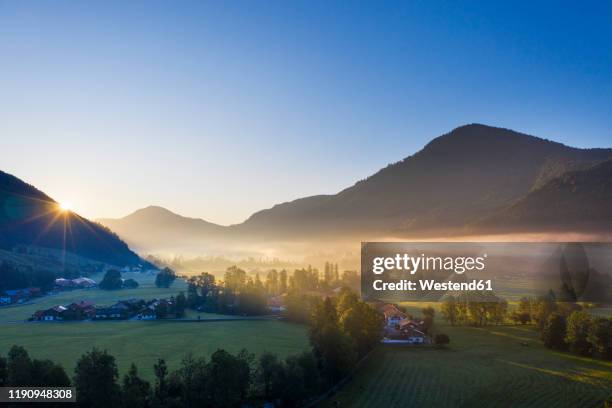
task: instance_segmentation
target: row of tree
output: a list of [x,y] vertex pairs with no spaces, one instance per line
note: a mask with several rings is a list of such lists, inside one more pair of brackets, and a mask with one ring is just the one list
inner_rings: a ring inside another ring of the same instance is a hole
[[222,282],[217,282],[214,275],[207,273],[188,278],[187,303],[188,307],[202,311],[228,314],[261,315],[267,313],[267,295],[264,285],[257,274],[254,279],[243,270],[234,266],[227,269]]
[[481,293],[463,293],[456,296],[450,295],[446,295],[442,301],[441,310],[442,316],[453,326],[457,325],[486,326],[490,324],[500,324],[504,322],[508,315],[508,303],[503,299],[491,294]]
[[520,300],[518,313],[522,316],[522,320],[529,319],[537,324],[540,331],[540,336],[546,347],[559,350],[567,350],[575,354],[583,356],[592,356],[612,361],[612,318],[606,318],[593,316],[580,305],[572,302],[558,302],[549,296],[536,299],[525,298]]

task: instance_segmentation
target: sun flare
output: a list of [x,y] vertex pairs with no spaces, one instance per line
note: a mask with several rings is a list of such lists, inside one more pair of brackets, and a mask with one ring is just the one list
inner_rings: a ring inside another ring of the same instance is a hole
[[59,206],[61,210],[66,212],[72,210],[72,205],[70,202],[66,201],[59,203]]

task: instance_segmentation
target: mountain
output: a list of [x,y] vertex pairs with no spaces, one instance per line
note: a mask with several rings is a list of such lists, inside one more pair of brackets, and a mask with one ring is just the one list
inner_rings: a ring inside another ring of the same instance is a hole
[[105,227],[90,221],[72,212],[62,210],[57,202],[36,188],[9,174],[0,171],[0,249],[9,250],[19,245],[26,246],[33,246],[64,250],[79,256],[119,266],[131,266],[146,263],[133,252],[128,247],[118,236]]
[[[197,241],[196,250],[213,242],[220,245],[224,242],[303,241],[345,237],[353,240],[369,240],[386,236],[418,237],[475,234],[483,231],[504,233],[514,229],[510,224],[496,224],[493,217],[523,219],[522,228],[537,224],[536,206],[542,214],[559,198],[553,193],[562,177],[580,178],[585,189],[579,198],[566,201],[567,209],[549,215],[550,222],[562,230],[572,231],[579,214],[594,203],[606,208],[610,198],[596,196],[596,188],[604,188],[601,164],[612,159],[612,149],[578,149],[548,140],[506,129],[476,124],[462,126],[434,139],[418,152],[333,195],[319,195],[297,199],[255,213],[243,223],[226,227],[191,218],[182,217],[159,207],[144,208],[120,220],[99,220],[127,239],[130,244],[145,250],[159,249],[170,244],[176,249]],[[593,228],[597,222],[580,224],[585,228]],[[577,215],[573,218],[565,217],[570,212]]]
[[141,248],[150,251],[158,249],[166,249],[170,247],[183,248],[187,246],[200,245],[202,240],[211,239],[218,239],[225,234],[228,228],[196,218],[190,218],[179,215],[159,206],[151,206],[138,210],[120,219],[102,219],[96,220],[126,238],[130,245],[137,249]]
[[606,161],[588,169],[577,171],[571,171],[553,179],[528,194],[509,207],[479,222],[477,226],[481,229],[486,228],[502,228],[509,231],[553,231],[557,230],[570,231],[596,231],[609,232],[612,228],[612,161]]
[[612,157],[612,149],[577,149],[547,140],[505,129],[475,124],[460,127],[433,140],[417,153],[385,168],[370,177],[334,195],[309,197],[278,205],[256,213],[236,228],[241,231],[282,236],[323,232],[362,233],[395,233],[400,234],[447,233],[510,206],[527,194],[568,171],[587,169]]

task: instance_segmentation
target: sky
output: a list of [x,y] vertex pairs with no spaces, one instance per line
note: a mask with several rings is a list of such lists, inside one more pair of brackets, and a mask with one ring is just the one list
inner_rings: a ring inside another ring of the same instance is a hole
[[579,147],[612,147],[612,2],[577,2],[343,1],[176,1],[85,2],[0,0],[0,168],[38,187],[58,201],[69,201],[77,213],[91,218],[120,217],[147,205],[160,205],[181,214],[223,224],[239,223],[256,211],[307,195],[336,193],[388,165],[418,151],[433,138],[465,123],[481,123],[509,128]]

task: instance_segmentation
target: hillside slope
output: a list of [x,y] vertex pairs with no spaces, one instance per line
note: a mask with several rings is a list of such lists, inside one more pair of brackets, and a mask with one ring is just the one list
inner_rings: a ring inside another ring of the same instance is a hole
[[11,249],[16,245],[35,246],[64,250],[95,260],[121,266],[126,265],[136,265],[144,263],[119,237],[102,225],[90,221],[70,211],[63,211],[55,201],[36,188],[9,174],[0,171],[0,248]]
[[580,171],[571,171],[553,179],[531,192],[511,206],[477,223],[476,228],[501,229],[513,231],[552,231],[559,230],[568,231],[577,230],[608,231],[612,230],[612,161],[606,161],[591,168]]

